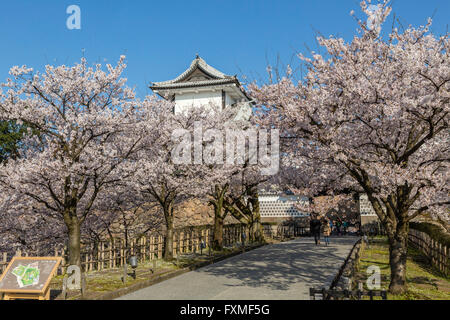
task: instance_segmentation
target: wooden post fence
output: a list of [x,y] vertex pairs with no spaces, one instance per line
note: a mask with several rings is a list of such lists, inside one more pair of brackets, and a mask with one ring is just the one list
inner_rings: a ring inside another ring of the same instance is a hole
[[[136,255],[140,261],[149,261],[157,259],[162,259],[164,250],[165,236],[148,234],[135,239],[128,240],[128,248],[126,245],[125,239],[117,238],[89,243],[82,243],[81,250],[81,261],[82,269],[87,272],[95,270],[99,271],[114,268],[121,268],[124,264],[128,263],[127,258],[132,254]],[[187,253],[199,253],[202,241],[208,249],[212,243],[212,225],[200,226],[188,227],[175,230],[174,235],[174,257]],[[224,226],[224,245],[228,246],[232,246],[241,241],[242,233],[247,231],[245,227],[240,224]],[[58,274],[64,274],[67,267],[67,247],[60,247],[53,248],[53,255],[62,257],[63,261],[58,270]],[[9,262],[13,258],[13,253],[0,252],[0,274],[5,270]],[[15,252],[14,256],[39,256],[39,252],[33,252],[21,251],[20,249]],[[448,253],[447,248],[444,248],[438,244],[432,244],[433,249],[429,252],[439,251]],[[442,263],[442,258],[433,253],[431,258],[434,263]]]
[[429,259],[430,263],[434,266],[441,272],[447,276],[450,275],[449,252],[449,248],[443,245],[430,237],[427,233],[419,231],[414,229],[410,229],[408,236],[409,242],[415,247],[421,251]]

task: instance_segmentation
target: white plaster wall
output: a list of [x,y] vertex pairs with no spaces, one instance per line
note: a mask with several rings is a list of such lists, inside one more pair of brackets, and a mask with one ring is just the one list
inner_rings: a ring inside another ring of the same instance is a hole
[[183,93],[175,95],[175,113],[181,112],[186,110],[189,108],[194,107],[214,105],[220,108],[222,107],[222,94],[220,90],[215,92],[211,91],[204,91],[206,92],[192,93]]
[[[215,106],[222,109],[222,91],[215,91],[205,91],[197,93],[179,93],[175,94],[175,113],[182,112],[192,107],[206,106],[207,107],[211,106]],[[250,118],[252,110],[250,104],[246,103],[240,103],[236,106],[240,109],[239,110],[236,116],[236,120],[247,120]],[[228,93],[225,93],[225,105],[229,106],[236,102]]]
[[376,214],[366,194],[360,194],[359,201],[360,209],[360,213],[361,215],[370,216],[376,216]]
[[260,211],[261,217],[298,217],[307,216],[307,213],[300,212],[296,207],[295,204],[306,201],[307,204],[308,199],[295,196],[289,196],[267,195],[259,195]]

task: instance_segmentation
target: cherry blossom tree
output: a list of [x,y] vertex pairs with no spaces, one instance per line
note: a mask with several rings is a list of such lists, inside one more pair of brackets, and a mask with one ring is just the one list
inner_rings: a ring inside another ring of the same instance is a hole
[[[122,55],[116,67],[107,64],[107,71],[103,71],[101,64],[90,68],[84,58],[73,67],[61,66],[46,66],[45,72],[38,73],[27,67],[13,67],[10,71],[11,78],[1,86],[0,99],[0,119],[7,121],[15,121],[18,125],[25,123],[30,129],[39,131],[39,136],[29,136],[24,142],[21,157],[2,164],[0,170],[0,204],[10,203],[9,210],[16,212],[13,218],[17,223],[20,214],[25,214],[33,220],[45,216],[63,223],[68,238],[69,264],[80,265],[80,245],[81,227],[96,206],[99,194],[113,187],[128,174],[125,160],[135,151],[140,142],[139,127],[139,105],[132,90],[125,85],[126,79],[120,77],[126,66]],[[49,223],[47,233],[52,233],[57,226]]]
[[258,188],[260,184],[265,182],[270,179],[271,176],[261,175],[260,167],[257,165],[251,165],[247,162],[242,166],[242,170],[234,178],[230,190],[224,197],[224,207],[226,212],[231,214],[236,219],[247,227],[247,231],[249,235],[249,241],[262,241],[264,237],[261,220]]
[[245,186],[242,182],[242,176],[246,166],[237,165],[231,170],[221,170],[216,168],[215,170],[221,174],[221,183],[211,184],[211,189],[207,192],[209,204],[214,207],[214,217],[213,240],[212,246],[214,250],[221,250],[223,247],[223,237],[224,219],[230,214],[241,223],[248,226],[251,235],[258,234],[256,238],[261,239],[262,234],[260,222],[259,205],[257,190],[258,183]]
[[[196,126],[200,123],[208,123],[212,118],[209,112],[202,108],[191,109],[184,113],[173,113],[173,103],[166,101],[158,101],[156,97],[148,97],[143,103],[142,118],[147,127],[142,139],[140,151],[133,156],[133,180],[135,184],[135,190],[143,195],[148,201],[157,202],[164,214],[166,231],[164,251],[164,259],[169,260],[173,259],[174,214],[176,206],[186,199],[204,196],[211,183],[211,176],[218,176],[208,174],[202,161],[198,163],[193,163],[192,158],[194,151],[192,139]],[[158,106],[154,107],[157,100]]]
[[[0,204],[0,208],[1,212],[0,217],[0,246],[3,251],[13,256],[18,249],[23,252],[32,253],[45,256],[54,254],[54,250],[60,245],[64,243],[66,238],[64,223],[59,219],[53,215],[34,208],[32,202],[17,194],[11,195],[7,197],[3,194],[4,197]],[[30,209],[28,212],[20,209],[24,205],[23,201],[27,202]],[[16,205],[21,202],[20,208]]]
[[[263,237],[258,196],[258,185],[262,182],[267,180],[269,175],[260,174],[265,170],[261,169],[269,164],[263,151],[267,151],[267,134],[259,132],[259,140],[257,140],[258,133],[252,117],[239,117],[240,105],[232,107],[228,107],[222,110],[217,107],[212,107],[213,115],[209,117],[208,128],[204,132],[205,149],[211,146],[213,150],[227,151],[212,155],[207,150],[203,155],[207,164],[203,169],[211,182],[210,188],[206,194],[209,203],[214,209],[213,249],[222,250],[223,242],[223,230],[224,220],[229,214],[249,228],[250,240],[260,241]],[[256,146],[259,141],[259,154]],[[214,162],[207,162],[210,157]],[[271,140],[268,144],[271,146]],[[258,154],[260,158],[258,163]]]
[[109,237],[112,242],[118,236],[124,239],[125,247],[129,249],[130,239],[138,239],[150,231],[155,231],[159,230],[162,224],[162,216],[157,208],[157,204],[153,202],[148,202],[143,195],[135,190],[134,175],[129,174],[127,179],[123,179],[113,188],[109,188],[108,191],[99,195],[98,205],[93,215],[92,214],[82,230],[84,234],[91,235],[91,238],[101,240]]
[[[390,291],[394,293],[404,292],[406,288],[405,277],[409,221],[427,212],[448,222],[449,186],[448,176],[449,162],[449,135],[450,63],[448,34],[437,37],[430,32],[431,19],[425,26],[400,31],[395,28],[383,38],[378,27],[386,18],[391,10],[385,2],[379,6],[377,16],[377,27],[369,28],[365,22],[360,22],[359,34],[349,43],[339,38],[317,38],[326,51],[325,55],[313,53],[311,58],[299,55],[309,68],[304,80],[297,83],[292,81],[289,73],[278,82],[262,86],[253,85],[250,90],[262,107],[262,123],[280,125],[286,153],[290,153],[291,162],[300,172],[307,171],[302,183],[317,194],[324,186],[324,181],[330,184],[330,189],[349,188],[366,194],[387,233],[389,242],[391,278]],[[367,3],[363,0],[362,9],[367,10]]]
[[[227,135],[227,131],[232,131],[238,135],[250,127],[250,122],[245,119],[238,119],[239,107],[231,107],[221,110],[216,106],[211,106],[210,110],[214,110],[213,114],[209,119],[204,135],[206,146],[204,156],[208,163],[203,168],[211,183],[209,187],[206,191],[207,200],[214,210],[214,221],[212,246],[214,250],[221,250],[223,247],[223,239],[224,221],[230,211],[226,209],[229,204],[226,200],[232,193],[236,186],[241,186],[241,180],[239,179],[246,167],[244,163],[237,162],[238,154],[233,152],[234,156],[232,162],[227,161],[225,152],[220,152],[217,155],[208,151],[207,147],[216,145],[217,149],[222,151],[226,150],[225,142],[237,145],[237,140],[233,140],[235,135]],[[207,161],[210,158],[216,161]]]
[[214,208],[213,248],[221,250],[223,242],[223,225],[227,212],[224,207],[224,199],[230,188],[235,182],[234,178],[244,169],[244,165],[236,159],[241,155],[234,151],[232,156],[228,155],[225,141],[231,139],[227,135],[228,131],[239,134],[250,125],[247,120],[237,118],[240,108],[234,107],[222,108],[214,105],[200,106],[191,108],[179,113],[173,113],[173,103],[165,101],[160,103],[157,108],[152,108],[155,97],[149,97],[147,103],[150,108],[145,109],[144,123],[147,121],[153,123],[152,130],[146,133],[144,137],[142,150],[136,154],[134,164],[134,175],[137,191],[147,196],[149,200],[159,203],[166,221],[166,231],[164,257],[169,260],[173,258],[173,236],[175,207],[184,200],[190,198],[199,198],[205,200]]

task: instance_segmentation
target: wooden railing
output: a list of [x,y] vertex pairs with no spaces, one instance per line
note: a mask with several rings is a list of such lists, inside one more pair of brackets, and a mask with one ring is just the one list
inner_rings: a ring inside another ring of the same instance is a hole
[[450,275],[449,253],[449,248],[443,245],[437,241],[431,238],[427,233],[413,229],[410,229],[408,234],[409,242],[415,247],[422,251],[429,260],[429,262],[447,276]]

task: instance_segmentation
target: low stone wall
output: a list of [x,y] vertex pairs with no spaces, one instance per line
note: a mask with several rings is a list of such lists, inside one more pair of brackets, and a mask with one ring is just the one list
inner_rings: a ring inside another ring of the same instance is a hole
[[370,224],[374,222],[378,222],[379,220],[377,216],[369,215],[361,215],[361,225],[363,226],[367,224]]

